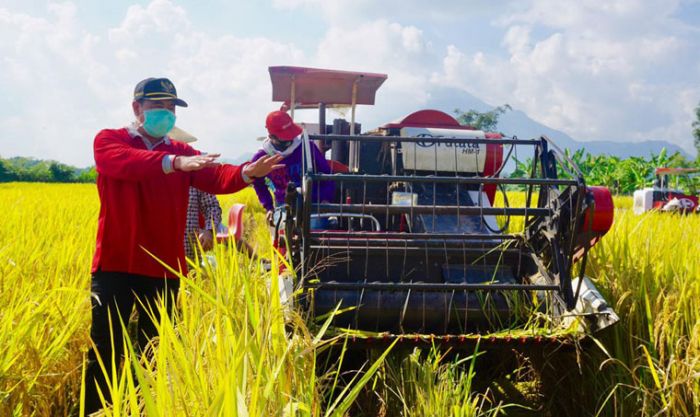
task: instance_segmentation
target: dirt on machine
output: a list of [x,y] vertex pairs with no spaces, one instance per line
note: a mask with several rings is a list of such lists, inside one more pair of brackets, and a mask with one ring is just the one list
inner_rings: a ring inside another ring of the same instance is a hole
[[[318,109],[318,123],[303,123],[304,168],[301,187],[289,187],[274,228],[276,245],[295,269],[287,271],[282,296],[314,324],[330,320],[334,335],[346,334],[354,346],[365,347],[398,340],[403,343],[440,343],[457,346],[475,341],[537,342],[562,337],[581,337],[614,324],[618,317],[585,274],[587,254],[612,226],[614,210],[610,193],[607,188],[587,186],[577,166],[546,136],[524,139],[462,126],[452,115],[433,109],[419,110],[364,132],[354,118],[357,105],[374,105],[376,93],[388,76],[382,74],[284,66],[269,67],[274,101],[286,104],[292,116],[301,109]],[[315,143],[326,154],[332,173],[319,172],[311,156],[311,143]],[[513,159],[533,161],[528,174],[520,178],[505,175]],[[322,182],[333,182],[336,197],[331,201],[320,201],[313,191]],[[345,107],[351,118],[326,121],[327,108]]]

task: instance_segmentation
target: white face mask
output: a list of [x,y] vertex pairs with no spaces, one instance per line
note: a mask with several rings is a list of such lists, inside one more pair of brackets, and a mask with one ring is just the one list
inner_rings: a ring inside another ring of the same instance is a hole
[[283,150],[279,149],[273,145],[271,140],[268,137],[263,143],[263,148],[268,155],[275,155],[277,154],[286,157],[293,153],[298,146],[299,146],[301,142],[300,137],[298,137],[289,142],[290,144]]

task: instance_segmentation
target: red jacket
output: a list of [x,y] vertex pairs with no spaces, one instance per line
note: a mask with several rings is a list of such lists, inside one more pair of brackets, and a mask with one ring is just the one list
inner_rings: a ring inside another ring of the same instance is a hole
[[170,155],[194,155],[200,153],[184,143],[168,140],[149,151],[141,137],[132,137],[126,128],[113,130],[109,129],[99,131],[94,141],[94,152],[97,174],[97,184],[101,205],[99,214],[95,254],[93,259],[92,272],[99,270],[132,273],[159,278],[176,277],[151,256],[149,252],[176,271],[187,272],[183,243],[188,202],[189,187],[192,186],[213,194],[227,194],[241,190],[248,185],[241,176],[242,166],[223,165],[194,172],[165,172],[164,166],[169,167]]

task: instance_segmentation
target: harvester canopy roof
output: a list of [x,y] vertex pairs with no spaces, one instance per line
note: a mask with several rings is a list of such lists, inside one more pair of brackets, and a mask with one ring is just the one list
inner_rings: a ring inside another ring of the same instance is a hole
[[655,175],[687,175],[700,172],[700,168],[676,168],[664,167],[660,167],[655,169]]
[[378,89],[387,78],[386,74],[344,71],[290,66],[274,66],[269,68],[273,89],[273,101],[291,105],[292,97],[296,108],[315,108],[322,104],[329,106],[351,106],[353,102],[353,84],[357,86],[355,104],[373,105],[375,101],[375,96]]

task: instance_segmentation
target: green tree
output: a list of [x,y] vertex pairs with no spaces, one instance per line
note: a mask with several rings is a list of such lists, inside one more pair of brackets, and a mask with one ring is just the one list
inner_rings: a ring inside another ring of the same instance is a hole
[[494,132],[496,131],[500,116],[508,111],[513,110],[509,104],[504,104],[493,109],[493,110],[486,112],[481,112],[471,109],[467,111],[464,111],[460,109],[455,109],[454,113],[460,124],[472,127],[475,129],[480,130]]
[[51,174],[53,182],[71,182],[75,181],[75,175],[74,168],[67,165],[56,162],[51,162],[49,166],[49,170]]
[[[588,185],[598,185],[608,187],[613,193],[629,195],[638,189],[653,185],[655,177],[654,172],[657,167],[690,167],[694,165],[679,152],[669,155],[666,149],[662,148],[658,154],[652,154],[647,158],[634,156],[624,159],[610,155],[593,155],[580,149],[572,153],[568,149],[564,152],[580,169]],[[523,161],[516,161],[516,166],[511,176],[516,177],[528,176],[532,166],[532,159],[527,159]],[[694,193],[700,185],[700,177],[682,176],[679,180],[679,186]],[[563,178],[569,177],[559,166],[558,175]]]
[[30,182],[52,182],[53,178],[52,174],[49,168],[49,164],[44,161],[42,161],[26,169],[20,173],[20,180]]
[[0,182],[5,182],[16,181],[18,178],[17,174],[7,162],[1,159],[0,160]]
[[96,182],[96,178],[97,174],[96,172],[96,168],[94,166],[87,169],[83,169],[85,170],[80,171],[77,177],[77,181],[86,183],[91,182],[93,183]]

